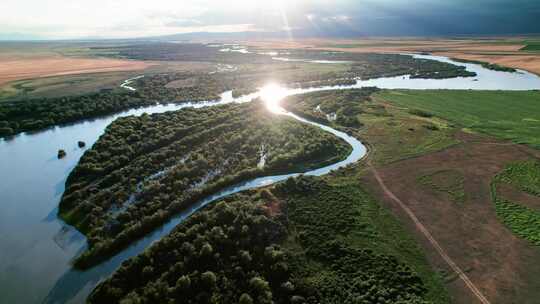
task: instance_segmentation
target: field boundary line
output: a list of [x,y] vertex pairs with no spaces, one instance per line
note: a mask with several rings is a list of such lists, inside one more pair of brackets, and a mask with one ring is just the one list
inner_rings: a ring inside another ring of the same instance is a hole
[[451,258],[416,216],[412,210],[408,207],[392,192],[388,189],[377,170],[373,167],[368,160],[368,165],[378,183],[386,195],[398,204],[401,209],[405,212],[414,223],[417,228],[418,228],[447,264],[462,280],[471,291],[479,300],[483,304],[491,304],[488,300],[474,284],[464,272]]

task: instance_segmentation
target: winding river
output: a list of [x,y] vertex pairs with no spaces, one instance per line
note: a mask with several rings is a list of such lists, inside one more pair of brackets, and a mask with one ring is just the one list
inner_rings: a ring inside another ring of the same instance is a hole
[[[377,86],[381,88],[430,89],[525,90],[540,89],[540,77],[524,71],[513,73],[491,71],[474,64],[455,63],[447,58],[415,55],[419,58],[433,59],[461,65],[477,73],[477,77],[439,80],[425,79],[411,79],[406,76],[357,81],[356,85],[323,87],[304,89],[287,89],[275,85],[267,86],[256,93],[234,99],[231,92],[224,92],[220,100],[200,103],[188,103],[177,105],[160,105],[126,111],[110,116],[46,130],[31,134],[22,134],[8,140],[0,140],[0,303],[81,303],[100,280],[108,276],[125,260],[140,253],[154,241],[164,236],[179,223],[206,204],[228,195],[247,189],[268,185],[295,175],[291,174],[258,178],[223,190],[201,201],[111,259],[85,272],[72,269],[69,262],[86,247],[86,238],[57,218],[57,206],[63,192],[66,178],[84,152],[76,145],[79,140],[85,141],[88,147],[92,146],[110,123],[120,117],[145,113],[160,113],[190,107],[198,108],[236,102],[249,102],[260,96],[275,115],[287,115],[302,122],[316,126],[345,140],[354,148],[352,152],[344,161],[304,173],[319,176],[357,161],[365,155],[366,149],[358,140],[330,127],[309,121],[287,112],[279,106],[279,101],[286,96],[317,91]],[[59,147],[67,151],[67,157],[61,160],[55,158]]]

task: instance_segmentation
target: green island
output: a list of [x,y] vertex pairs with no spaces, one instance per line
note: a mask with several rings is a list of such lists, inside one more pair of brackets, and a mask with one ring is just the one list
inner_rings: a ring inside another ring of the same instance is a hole
[[[500,173],[495,177],[492,183],[492,198],[495,204],[497,215],[504,223],[510,229],[519,236],[527,240],[536,246],[540,246],[540,161],[535,161],[517,162],[509,165]],[[508,185],[533,197],[533,200],[523,201],[518,201],[512,198],[507,197],[505,191],[500,191],[504,185]]]
[[314,303],[449,303],[440,277],[431,271],[418,247],[390,214],[379,206],[353,179],[348,171],[348,176],[323,178],[303,177],[288,180],[271,188],[246,192],[225,199],[200,211],[178,226],[166,237],[156,243],[139,256],[128,261],[111,277],[100,284],[89,297],[88,303]]
[[311,168],[316,168],[342,160],[350,153],[351,147],[343,141],[326,132],[284,116],[271,114],[262,102],[256,101],[248,104],[235,104],[198,109],[186,109],[169,113],[122,118],[112,123],[90,150],[86,151],[79,163],[69,176],[59,210],[60,217],[80,230],[88,237],[89,249],[76,259],[75,266],[85,268],[104,260],[167,221],[170,217],[187,208],[199,200],[224,188],[255,177],[290,172],[302,172]]
[[514,68],[502,66],[500,65],[482,61],[465,59],[457,58],[452,58],[452,60],[457,62],[466,63],[478,64],[487,69],[497,71],[514,73],[518,71]]

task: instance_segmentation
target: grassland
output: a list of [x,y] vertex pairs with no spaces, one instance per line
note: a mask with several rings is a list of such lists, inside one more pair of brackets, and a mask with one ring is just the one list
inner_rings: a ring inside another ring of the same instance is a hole
[[442,119],[435,117],[426,117],[414,111],[410,111],[406,108],[400,108],[388,103],[381,97],[381,93],[371,94],[378,90],[371,88],[365,88],[358,90],[332,91],[313,93],[290,97],[281,103],[288,109],[300,115],[347,131],[366,141],[373,151],[371,156],[374,162],[379,164],[392,162],[402,159],[437,151],[455,144],[459,142],[453,136],[455,128]]
[[527,144],[537,148],[540,148],[540,99],[540,91],[522,91],[518,92],[506,91],[470,91],[436,90],[421,91],[401,90],[394,91],[384,91],[378,94],[379,97],[401,107],[421,110],[450,121],[464,128],[519,143]]
[[534,52],[540,52],[540,40],[529,40],[525,41],[525,47],[522,48],[521,51]]
[[418,178],[419,182],[423,185],[430,188],[432,190],[442,194],[448,195],[453,202],[458,203],[462,203],[465,201],[464,180],[464,176],[459,171],[446,169],[444,170],[439,170],[430,174],[426,174]]
[[514,233],[540,247],[540,209],[530,207],[519,201],[512,200],[505,197],[505,192],[501,193],[498,188],[503,184],[509,184],[524,192],[540,198],[540,163],[537,161],[530,161],[526,162],[520,162],[509,165],[500,173],[496,176],[492,184],[492,195],[496,208],[497,214],[501,219]]

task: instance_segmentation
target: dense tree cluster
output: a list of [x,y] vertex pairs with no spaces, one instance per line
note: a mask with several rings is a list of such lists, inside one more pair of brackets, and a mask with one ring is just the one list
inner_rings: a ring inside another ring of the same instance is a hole
[[58,98],[50,98],[34,99],[10,102],[8,101],[0,103],[0,136],[6,136],[16,134],[21,132],[37,130],[60,124],[64,124],[78,121],[84,119],[108,114],[131,108],[155,104],[155,101],[150,101],[140,98],[136,93],[118,92],[111,92],[107,91],[98,93],[79,96],[73,96]]
[[185,43],[156,42],[152,43],[146,43],[115,47],[97,47],[92,49],[106,51],[107,53],[122,57],[133,59],[142,60],[169,61],[200,61],[226,63],[237,63],[242,64],[248,62],[256,62],[261,63],[268,62],[272,60],[269,56],[251,53],[244,54],[237,52],[224,52],[220,50],[228,47],[210,47],[206,44],[194,43]]
[[278,244],[282,242],[286,236],[286,229],[282,218],[270,216],[265,207],[259,202],[254,202],[250,197],[239,195],[195,214],[166,237],[139,256],[128,261],[109,279],[96,288],[89,298],[89,303],[191,303],[195,304],[216,303],[290,303],[290,299],[297,296],[294,285],[289,281],[290,275],[285,254]]
[[[174,102],[197,101],[217,100],[224,91],[228,89],[217,77],[202,73],[181,72],[177,73],[164,73],[141,78],[137,79],[134,86],[138,89],[137,93],[145,99],[163,102]],[[176,88],[168,85],[173,81],[190,80],[195,85]]]
[[[305,298],[307,303],[418,303],[426,303],[424,299],[427,289],[421,278],[411,268],[377,246],[370,245],[385,241],[387,231],[378,224],[383,220],[377,206],[357,186],[345,185],[333,186],[321,179],[310,177],[301,177],[294,179],[290,179],[277,186],[277,196],[286,198],[289,231],[294,231],[296,236],[295,240],[303,250],[292,250],[289,254],[289,264],[294,277],[291,281]],[[355,238],[351,235],[362,235]]]
[[360,235],[370,243],[378,241],[378,233],[386,233],[363,218],[375,219],[369,213],[373,206],[358,207],[357,202],[365,199],[365,194],[348,188],[332,186],[319,178],[302,177],[288,180],[275,188],[238,194],[199,211],[177,227],[167,236],[138,256],[128,261],[109,278],[98,286],[89,297],[89,303],[277,303],[339,303],[424,304],[431,303],[426,299],[427,287],[414,271],[395,257],[368,246],[358,247],[355,242],[346,241],[351,234]]
[[500,65],[482,61],[456,58],[452,58],[453,61],[465,63],[477,64],[487,69],[497,71],[514,73],[518,71],[514,68],[502,66]]
[[349,86],[354,85],[358,82],[354,79],[343,78],[339,79],[334,79],[328,78],[330,79],[319,80],[307,81],[298,83],[296,87],[305,88],[323,87],[328,86]]
[[257,176],[289,172],[335,162],[346,157],[351,149],[346,143],[326,132],[284,116],[270,114],[260,101],[247,104],[236,104],[200,109],[189,109],[161,114],[122,118],[111,124],[92,148],[86,152],[68,178],[66,189],[60,204],[60,216],[87,235],[90,247],[77,261],[77,266],[84,267],[94,264],[116,252],[138,238],[151,231],[178,212],[189,207],[200,199],[225,187]]
[[359,127],[363,124],[358,120],[358,115],[363,112],[362,107],[365,102],[370,100],[370,96],[379,90],[376,88],[364,88],[360,89],[342,90],[317,92],[289,97],[281,103],[288,110],[315,121],[323,123],[329,123],[333,121],[345,127]]

